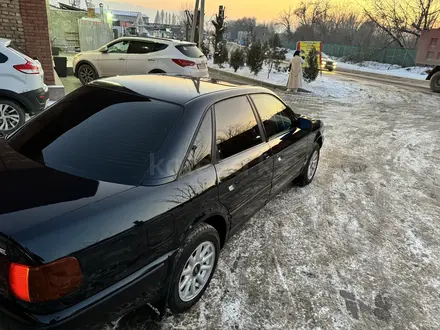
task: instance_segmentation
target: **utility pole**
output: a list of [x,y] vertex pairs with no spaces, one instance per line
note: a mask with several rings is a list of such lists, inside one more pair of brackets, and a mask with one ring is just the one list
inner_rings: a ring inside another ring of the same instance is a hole
[[191,41],[194,42],[195,42],[196,38],[196,30],[197,22],[198,12],[199,4],[199,0],[196,0],[195,5],[194,14],[192,24],[191,37]]
[[201,0],[200,17],[199,28],[199,32],[198,45],[200,49],[203,43],[204,29],[204,22],[205,4],[205,0]]

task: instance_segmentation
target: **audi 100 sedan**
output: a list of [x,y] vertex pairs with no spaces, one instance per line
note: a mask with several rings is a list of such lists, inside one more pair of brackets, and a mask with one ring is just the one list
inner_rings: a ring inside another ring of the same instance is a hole
[[0,142],[0,329],[82,329],[111,320],[147,303],[152,303],[179,314],[195,304],[206,290],[215,271],[221,248],[243,223],[294,180],[301,185],[308,185],[315,175],[323,142],[323,122],[297,114],[273,93],[265,88],[237,86],[185,78],[161,76],[126,76],[99,80],[78,89],[55,104]]

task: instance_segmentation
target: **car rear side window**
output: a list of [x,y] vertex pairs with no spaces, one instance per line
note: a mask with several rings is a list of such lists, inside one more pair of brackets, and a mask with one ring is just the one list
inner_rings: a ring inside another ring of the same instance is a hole
[[27,124],[8,139],[9,144],[20,153],[51,168],[85,178],[116,183],[134,185],[139,184],[154,161],[164,142],[174,127],[183,110],[180,106],[166,102],[151,99],[130,91],[117,91],[99,87],[85,86],[70,94]]
[[188,57],[193,58],[199,58],[204,56],[204,55],[199,48],[195,45],[180,45],[175,47],[183,54]]
[[211,164],[212,137],[212,120],[211,111],[209,111],[205,116],[196,136],[193,144],[186,159],[182,173],[183,174],[190,172],[204,166]]
[[216,143],[220,159],[224,159],[239,153],[256,145],[262,142],[262,140],[258,125],[250,104],[245,96],[232,98],[215,104],[216,128]]
[[165,49],[169,46],[168,45],[159,43],[147,42],[135,41],[131,41],[130,44],[128,51],[129,54],[143,54],[155,52]]
[[264,127],[266,131],[268,138],[276,135],[282,132],[290,129],[295,121],[295,116],[292,110],[284,105],[280,100],[273,96],[268,94],[255,94],[250,96],[257,109]]
[[0,63],[6,63],[8,59],[8,58],[7,56],[1,53],[0,54]]

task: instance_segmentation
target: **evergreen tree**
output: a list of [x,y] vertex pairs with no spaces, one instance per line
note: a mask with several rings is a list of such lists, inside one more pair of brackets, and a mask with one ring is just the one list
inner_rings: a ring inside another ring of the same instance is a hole
[[161,12],[160,20],[160,24],[165,24],[165,14],[163,9]]
[[279,68],[282,61],[285,60],[285,55],[286,57],[287,50],[283,49],[279,35],[276,32],[268,41],[268,48],[266,52],[265,51],[266,57],[265,61],[268,68],[268,74],[267,78],[269,78],[273,68],[277,69]]
[[245,63],[245,54],[244,50],[240,47],[232,51],[231,54],[229,62],[230,66],[233,67],[235,72],[237,72],[238,69],[243,67]]
[[154,23],[156,24],[160,24],[160,13],[158,10],[157,13],[155,17]]
[[312,47],[308,54],[306,62],[306,65],[303,71],[303,75],[304,79],[306,82],[310,82],[314,81],[317,77],[319,73],[319,67],[318,62],[319,58],[317,50],[313,47]]
[[209,58],[209,54],[210,52],[209,48],[209,44],[207,44],[207,43],[203,41],[201,44],[201,50],[204,55],[208,58]]
[[258,40],[254,42],[253,42],[249,50],[247,63],[249,67],[251,72],[252,72],[256,75],[261,71],[263,64],[264,60],[263,47],[260,41]]
[[176,16],[173,12],[172,17],[172,25],[176,25]]

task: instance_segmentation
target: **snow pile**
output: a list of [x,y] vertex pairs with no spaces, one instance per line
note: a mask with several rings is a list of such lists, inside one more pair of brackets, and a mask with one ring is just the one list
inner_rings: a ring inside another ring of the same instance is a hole
[[389,64],[370,61],[365,61],[361,63],[341,62],[340,63],[340,59],[337,59],[337,68],[366,72],[381,74],[414,79],[425,80],[427,76],[426,70],[430,68],[421,66],[412,67],[408,67],[404,68],[398,65]]
[[283,86],[287,85],[288,73],[281,72],[277,72],[277,71],[273,69],[268,79],[268,67],[265,65],[263,65],[263,69],[259,72],[257,76],[250,71],[249,67],[244,67],[240,69],[236,72],[234,72],[234,69],[225,63],[223,68],[221,68],[217,65],[214,65],[211,58],[208,62],[208,66],[212,68],[226,72],[232,73],[249,78],[266,82],[277,85],[283,85]]

